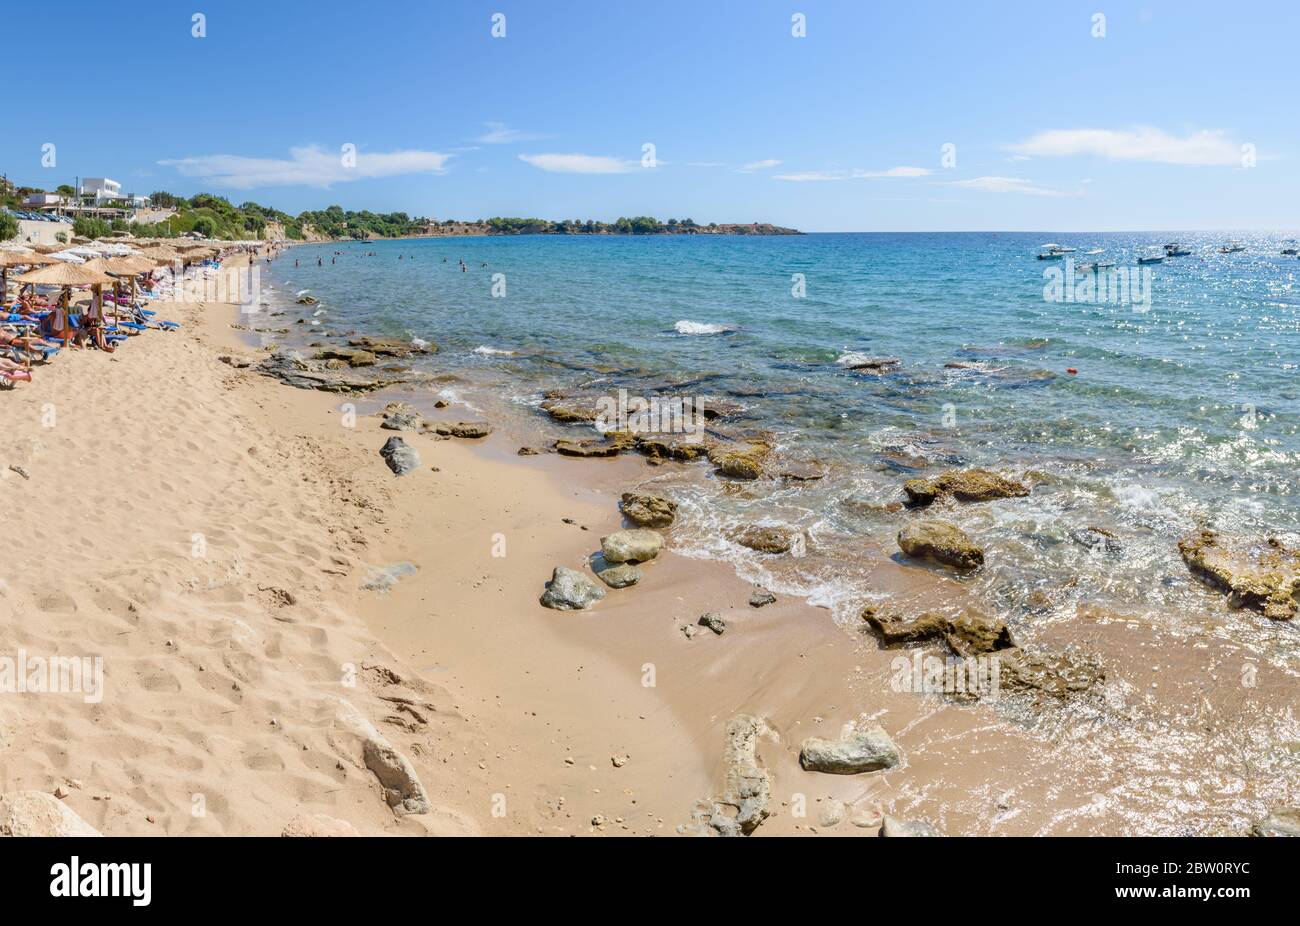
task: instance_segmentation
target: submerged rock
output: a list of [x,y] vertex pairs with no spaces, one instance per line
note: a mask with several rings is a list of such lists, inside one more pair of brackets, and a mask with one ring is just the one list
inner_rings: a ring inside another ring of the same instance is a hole
[[740,479],[758,479],[764,474],[764,461],[772,450],[771,443],[758,439],[752,439],[736,444],[723,444],[715,445],[708,450],[708,458],[716,466],[721,474]]
[[624,588],[637,584],[643,577],[643,573],[635,566],[629,563],[623,563],[600,570],[597,575],[606,585],[612,588]]
[[1018,648],[997,651],[996,656],[999,662],[999,687],[1005,691],[1016,691],[1050,695],[1059,699],[1086,692],[1105,680],[1105,671],[1095,660],[1064,653],[1030,653]]
[[389,438],[379,452],[393,473],[399,476],[404,475],[418,468],[421,464],[420,456],[414,448],[406,444],[401,437],[394,436]]
[[659,528],[670,526],[675,519],[677,508],[676,503],[660,496],[627,492],[621,496],[621,508],[624,515],[634,523],[642,527]]
[[706,456],[714,445],[712,441],[688,437],[670,437],[662,435],[640,435],[635,438],[635,448],[654,462],[670,459],[687,462]]
[[339,347],[335,346],[321,349],[314,355],[314,359],[325,360],[340,360],[353,367],[368,366],[374,366],[378,358],[375,353],[358,348]]
[[954,617],[937,611],[926,611],[913,616],[881,613],[869,605],[862,613],[862,617],[887,646],[942,638],[958,655],[971,655],[1010,649],[1016,645],[1005,621],[973,612],[965,612]]
[[1022,497],[1031,494],[1028,486],[983,469],[949,470],[932,479],[912,479],[904,482],[904,489],[912,505],[920,507],[928,505],[941,498],[950,497],[962,502],[974,502],[1013,497]]
[[552,577],[539,601],[543,606],[557,610],[584,610],[605,597],[606,592],[580,572],[564,566],[556,566]]
[[1179,542],[1179,550],[1190,571],[1213,587],[1228,594],[1231,606],[1251,608],[1272,619],[1289,620],[1296,616],[1297,598],[1300,594],[1300,553],[1287,549],[1278,538],[1269,538],[1267,551],[1253,565],[1240,555],[1225,549],[1214,530],[1204,530]]
[[913,558],[927,558],[960,570],[972,570],[984,564],[984,553],[965,532],[951,523],[932,520],[914,522],[905,526],[898,534],[898,543],[904,553]]
[[752,550],[768,554],[782,554],[791,552],[795,547],[801,535],[790,527],[778,526],[744,525],[731,532],[730,537],[733,541]]
[[555,441],[553,447],[561,455],[577,457],[612,457],[632,449],[636,443],[635,438],[626,432],[614,432],[602,439],[575,440],[561,439]]
[[1104,528],[1092,526],[1086,528],[1071,530],[1069,536],[1075,543],[1090,549],[1103,548],[1107,554],[1117,555],[1123,551],[1122,545],[1114,533]]
[[418,345],[414,342],[393,338],[370,336],[361,336],[351,338],[348,343],[354,347],[362,348],[374,354],[397,357],[406,357],[414,354],[430,353],[438,351],[437,345],[421,341]]
[[855,774],[895,767],[901,760],[896,746],[880,726],[874,725],[860,731],[855,731],[838,740],[830,740],[816,737],[808,738],[803,742],[800,753],[800,763],[804,770],[835,774]]
[[654,530],[639,528],[635,529],[617,531],[601,539],[602,554],[608,563],[644,562],[655,558],[663,547],[664,537]]
[[928,821],[902,821],[887,815],[883,819],[879,837],[937,837],[941,835],[936,830]]

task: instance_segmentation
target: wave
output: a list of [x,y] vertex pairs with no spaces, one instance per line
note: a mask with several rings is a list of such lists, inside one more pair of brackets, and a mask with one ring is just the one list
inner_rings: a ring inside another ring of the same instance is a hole
[[710,335],[728,333],[734,331],[734,327],[723,325],[697,322],[686,320],[678,320],[674,326],[676,332],[683,335]]
[[480,346],[473,349],[472,353],[485,356],[514,356],[515,352],[512,350],[500,349],[487,346]]

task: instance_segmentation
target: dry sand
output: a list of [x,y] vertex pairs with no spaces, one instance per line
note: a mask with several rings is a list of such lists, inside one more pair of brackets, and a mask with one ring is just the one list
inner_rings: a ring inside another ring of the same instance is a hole
[[[297,816],[327,814],[364,833],[689,834],[696,802],[722,792],[724,726],[738,712],[764,717],[773,734],[758,749],[772,780],[771,816],[757,832],[875,834],[880,812],[933,822],[944,833],[1234,832],[1266,805],[1294,799],[1294,777],[1276,769],[1246,768],[1221,745],[1260,729],[1275,737],[1294,729],[1286,686],[1267,673],[1241,704],[1194,716],[1209,679],[1235,674],[1230,648],[1213,640],[1179,663],[1196,671],[1165,683],[1160,703],[1143,707],[1145,648],[1168,644],[1113,615],[1092,620],[1083,636],[1125,679],[1108,706],[1128,720],[1070,706],[1023,714],[890,690],[892,652],[858,629],[837,628],[824,611],[787,598],[760,610],[747,606],[751,588],[723,565],[687,560],[669,551],[645,567],[646,579],[581,613],[544,610],[536,600],[556,564],[583,568],[602,535],[622,526],[616,498],[648,477],[640,460],[579,461],[520,456],[504,434],[475,443],[404,433],[423,458],[421,469],[397,479],[380,460],[379,400],[359,400],[355,423],[339,397],[295,390],[217,360],[220,355],[256,356],[239,338],[231,305],[154,306],[186,328],[134,338],[114,355],[68,351],[24,387],[0,396],[0,485],[8,520],[0,586],[0,652],[101,656],[107,683],[99,704],[75,694],[0,694],[0,791],[66,792],[65,804],[104,834],[279,834]],[[805,736],[834,736],[859,717],[883,724],[904,755],[903,765],[884,773],[843,777],[802,771],[797,749]],[[415,768],[431,803],[430,813],[395,815],[366,759],[358,712]],[[877,586],[914,602],[955,595],[942,580],[881,558]],[[1199,737],[1170,769],[1153,762],[1149,739],[1181,733]],[[361,588],[372,568],[404,561],[419,567],[385,594]],[[725,635],[681,633],[705,611],[720,611],[729,624]]]

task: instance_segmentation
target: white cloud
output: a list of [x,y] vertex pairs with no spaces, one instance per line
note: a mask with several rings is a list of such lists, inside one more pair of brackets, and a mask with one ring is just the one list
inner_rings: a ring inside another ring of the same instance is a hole
[[520,154],[519,159],[547,172],[590,174],[613,174],[630,172],[638,167],[638,162],[622,160],[610,157],[574,154],[545,153],[547,154]]
[[475,140],[482,144],[506,144],[536,140],[545,137],[537,134],[510,128],[506,123],[489,121],[484,123],[487,130]]
[[271,186],[304,186],[329,187],[335,183],[382,177],[424,173],[442,173],[451,155],[431,151],[401,150],[385,153],[356,152],[354,166],[346,166],[343,152],[332,152],[313,145],[291,148],[289,159],[259,158],[221,154],[162,160],[157,163],[176,169],[183,176],[201,179],[219,186],[242,189]]
[[839,181],[853,179],[888,178],[912,178],[926,176],[931,173],[930,169],[918,167],[900,166],[878,171],[871,171],[859,169],[824,171],[812,171],[775,175],[775,179],[792,182],[810,182]]
[[745,164],[738,168],[739,171],[746,172],[769,169],[780,165],[782,161],[775,159],[765,159]]
[[1052,130],[1040,132],[1011,149],[1027,156],[1069,156],[1090,155],[1118,161],[1140,161],[1166,164],[1239,166],[1242,161],[1242,146],[1228,137],[1224,130],[1203,130],[1179,137],[1151,127],[1137,127],[1127,130],[1092,129]]
[[994,176],[985,176],[959,181],[954,181],[953,185],[982,192],[1005,194],[1020,194],[1042,196],[1066,196],[1071,194],[1045,187],[1041,187],[1026,179]]

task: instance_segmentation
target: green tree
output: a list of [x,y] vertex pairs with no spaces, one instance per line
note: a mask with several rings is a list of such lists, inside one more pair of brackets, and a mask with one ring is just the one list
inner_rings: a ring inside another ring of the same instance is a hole
[[19,232],[19,225],[16,217],[12,214],[7,212],[0,212],[0,240],[6,241],[15,238]]

